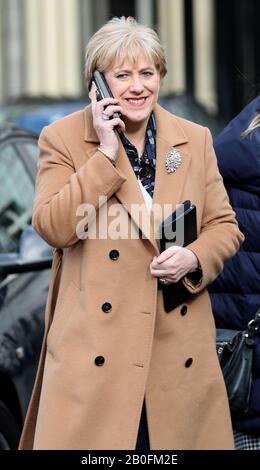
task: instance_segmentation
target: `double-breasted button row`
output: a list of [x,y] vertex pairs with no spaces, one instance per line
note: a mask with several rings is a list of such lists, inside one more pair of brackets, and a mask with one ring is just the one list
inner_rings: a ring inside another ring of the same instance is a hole
[[[112,310],[112,306],[110,302],[104,302],[101,307],[103,312],[106,313],[110,313]],[[114,249],[109,252],[109,256],[112,261],[114,261],[118,260],[119,256],[119,251],[115,249]],[[105,358],[102,356],[97,356],[94,361],[96,366],[103,366],[105,362]]]
[[[97,356],[95,359],[95,365],[99,366],[99,367],[103,366],[105,362],[105,358],[102,356]],[[193,361],[193,359],[192,358],[188,358],[185,362],[185,367],[188,368],[192,365]]]
[[[118,250],[114,249],[109,252],[109,256],[112,261],[114,261],[118,260],[119,256],[120,255]],[[111,303],[107,302],[105,302],[101,307],[103,312],[106,313],[110,313],[112,311],[112,307]]]
[[[186,305],[182,305],[181,310],[180,308],[180,313],[183,317],[184,316],[187,314],[188,310],[188,306]],[[193,361],[193,360],[191,357],[187,359],[184,364],[186,368],[188,368],[192,365]]]

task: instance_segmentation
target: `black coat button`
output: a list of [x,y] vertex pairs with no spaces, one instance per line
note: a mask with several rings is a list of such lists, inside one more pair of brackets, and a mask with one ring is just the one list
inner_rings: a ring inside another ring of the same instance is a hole
[[110,313],[112,309],[112,305],[108,302],[107,302],[102,305],[102,309],[104,313]]
[[182,316],[186,315],[187,311],[188,311],[188,307],[185,305],[184,304],[181,308],[180,312]]
[[191,366],[193,362],[193,359],[192,358],[188,358],[185,363],[185,367],[187,368]]
[[110,259],[114,261],[118,260],[119,256],[119,251],[117,250],[111,250],[109,254]]
[[97,356],[95,359],[95,364],[98,366],[102,366],[105,362],[105,358],[102,356]]

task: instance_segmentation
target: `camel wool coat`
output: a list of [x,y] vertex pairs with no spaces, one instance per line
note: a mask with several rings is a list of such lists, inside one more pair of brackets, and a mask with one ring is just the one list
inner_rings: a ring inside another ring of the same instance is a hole
[[[99,142],[93,126],[90,107],[59,120],[44,129],[40,137],[40,157],[33,222],[36,231],[55,249],[46,315],[46,329],[37,377],[20,444],[20,449],[135,449],[142,404],[145,396],[151,449],[233,449],[233,438],[226,391],[215,350],[215,327],[206,285],[214,279],[223,268],[223,263],[235,254],[243,240],[230,205],[218,171],[209,131],[205,128],[174,116],[156,104],[154,111],[157,124],[156,151],[157,158],[154,197],[154,205],[170,205],[169,214],[180,203],[189,198],[196,206],[198,237],[189,247],[197,256],[202,270],[201,279],[195,286],[188,276],[183,281],[193,295],[187,302],[167,314],[163,307],[162,292],[158,288],[157,279],[151,276],[149,266],[153,257],[160,255],[149,213],[144,211],[143,218],[148,224],[142,224],[135,208],[145,203],[136,178],[121,142],[115,167],[98,149]],[[166,173],[165,158],[173,146],[180,154],[183,161],[175,173]],[[98,237],[89,235],[94,220],[99,229]],[[97,208],[97,218],[89,217],[89,207]],[[121,237],[114,237],[115,228],[120,231]],[[108,198],[106,203],[100,203],[100,196]],[[107,226],[102,222],[108,217]]]

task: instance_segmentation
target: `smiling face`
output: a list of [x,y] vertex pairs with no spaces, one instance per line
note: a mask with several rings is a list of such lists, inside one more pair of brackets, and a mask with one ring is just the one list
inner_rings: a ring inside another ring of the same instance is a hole
[[123,118],[127,126],[128,125],[140,123],[140,125],[146,125],[148,121],[150,114],[153,109],[158,97],[160,81],[160,75],[154,63],[151,63],[142,53],[134,64],[127,59],[120,67],[114,66],[105,73],[105,77],[114,97],[119,100],[119,104],[123,109]]

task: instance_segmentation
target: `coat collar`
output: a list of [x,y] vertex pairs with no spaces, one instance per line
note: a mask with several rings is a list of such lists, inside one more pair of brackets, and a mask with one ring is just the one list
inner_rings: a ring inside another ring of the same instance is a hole
[[84,124],[85,128],[84,133],[84,140],[88,142],[95,143],[99,143],[99,140],[95,130],[93,126],[93,121],[92,114],[91,105],[88,105],[84,110]]
[[[187,143],[188,139],[179,119],[167,111],[157,104],[154,110],[157,128],[156,147],[156,174],[153,204],[161,206],[165,204],[169,207],[169,213],[175,209],[175,205],[181,202],[181,192],[185,179],[190,160],[190,156],[185,150],[179,150],[182,157],[182,162],[180,168],[174,173],[167,173],[165,166],[165,158],[171,149]],[[153,228],[155,219],[155,226],[159,221],[156,212],[150,216],[143,205],[142,218],[138,212],[133,211],[133,207],[137,208],[144,204],[144,200],[135,175],[119,138],[119,151],[117,163],[117,167],[127,179],[115,194],[120,201],[131,215],[131,218],[138,227],[142,226],[142,231],[145,238],[148,238],[158,253],[158,248]],[[85,108],[84,118],[85,122],[85,131],[84,140],[98,145],[99,141],[93,125],[91,107],[89,106]],[[91,154],[97,149],[91,149]],[[164,216],[168,215],[167,211]]]

